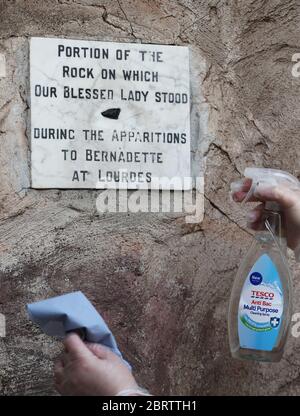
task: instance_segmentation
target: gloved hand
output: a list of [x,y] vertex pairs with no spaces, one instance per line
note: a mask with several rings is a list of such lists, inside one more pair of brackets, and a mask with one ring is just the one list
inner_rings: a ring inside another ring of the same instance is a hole
[[[289,184],[273,186],[265,183],[259,183],[256,187],[253,196],[249,200],[249,202],[263,202],[248,213],[248,225],[250,229],[257,230],[265,229],[262,219],[262,213],[265,201],[273,201],[278,203],[281,205],[283,212],[283,219],[285,224],[287,243],[290,248],[295,251],[296,258],[300,259],[300,188]],[[232,197],[235,202],[242,202],[246,196],[252,184],[252,180],[247,178],[231,184],[231,191]]]

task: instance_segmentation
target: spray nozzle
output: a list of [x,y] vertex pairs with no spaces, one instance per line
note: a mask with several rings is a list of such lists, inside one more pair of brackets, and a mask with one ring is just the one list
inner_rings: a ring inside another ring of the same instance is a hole
[[[244,174],[246,178],[252,179],[251,187],[243,201],[243,204],[248,201],[254,194],[257,186],[262,185],[275,186],[280,184],[284,184],[295,185],[295,187],[299,187],[299,182],[297,178],[290,174],[284,171],[275,169],[263,168],[245,168]],[[266,210],[280,211],[280,206],[277,202],[269,201],[265,205]]]

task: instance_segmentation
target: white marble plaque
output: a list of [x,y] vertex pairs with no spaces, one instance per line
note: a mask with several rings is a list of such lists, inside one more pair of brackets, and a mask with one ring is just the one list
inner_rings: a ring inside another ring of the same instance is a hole
[[166,186],[161,184],[160,189],[168,189],[168,179],[174,182],[174,189],[188,189],[189,185],[182,178],[190,178],[190,104],[189,81],[189,55],[186,47],[145,44],[119,43],[49,38],[32,38],[30,49],[31,110],[31,168],[33,188],[105,188],[108,183],[118,188],[122,187],[147,189],[154,186],[155,181],[166,178]]

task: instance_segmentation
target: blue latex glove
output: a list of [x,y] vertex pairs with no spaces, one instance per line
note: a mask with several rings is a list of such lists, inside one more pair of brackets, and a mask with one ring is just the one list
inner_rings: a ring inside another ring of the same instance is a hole
[[[117,346],[116,340],[103,319],[83,293],[79,291],[33,303],[27,305],[27,309],[30,319],[35,323],[48,335],[63,338],[70,332],[74,331],[79,333],[86,342],[99,343],[109,348],[115,353],[123,359],[122,355]],[[131,366],[124,360],[124,361],[131,369]]]

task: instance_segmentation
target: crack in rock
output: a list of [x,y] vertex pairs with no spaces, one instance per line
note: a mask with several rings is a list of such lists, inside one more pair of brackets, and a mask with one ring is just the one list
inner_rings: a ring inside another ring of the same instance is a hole
[[207,195],[204,195],[205,199],[208,200],[212,207],[222,214],[222,216],[225,216],[229,221],[235,225],[241,230],[245,233],[246,233],[252,237],[252,234],[248,231],[242,227],[236,222],[231,218],[221,209],[213,202],[211,200]]

